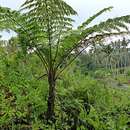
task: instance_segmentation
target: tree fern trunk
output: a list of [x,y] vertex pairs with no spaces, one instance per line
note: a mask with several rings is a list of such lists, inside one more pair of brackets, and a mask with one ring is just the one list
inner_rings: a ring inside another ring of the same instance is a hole
[[77,130],[78,124],[78,116],[75,116],[73,120],[73,127],[72,125],[71,130]]
[[54,109],[55,107],[55,89],[56,81],[54,80],[54,76],[51,72],[50,75],[48,77],[49,89],[49,93],[47,103],[47,108],[48,106],[47,110],[47,114],[46,117],[48,122],[49,120],[54,122],[55,117],[54,119],[55,115]]

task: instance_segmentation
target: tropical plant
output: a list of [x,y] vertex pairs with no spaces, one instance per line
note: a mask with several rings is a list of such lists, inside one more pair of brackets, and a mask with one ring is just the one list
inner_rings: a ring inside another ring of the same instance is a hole
[[[40,59],[43,64],[45,74],[39,77],[41,78],[47,76],[49,86],[48,99],[47,103],[48,108],[46,114],[46,119],[54,121],[55,113],[54,109],[55,107],[56,85],[57,80],[63,72],[82,52],[86,50],[87,47],[96,41],[115,35],[119,35],[123,34],[128,33],[128,29],[125,23],[130,23],[130,15],[118,17],[117,18],[109,19],[96,25],[92,26],[88,26],[93,20],[105,12],[110,11],[112,7],[105,8],[89,18],[76,29],[72,29],[72,21],[71,16],[77,14],[75,10],[65,2],[61,0],[27,0],[21,7],[20,11],[12,10],[8,8],[0,7],[0,29],[12,30],[16,32],[18,36],[20,42],[20,46],[23,48],[25,53],[34,52]],[[125,29],[125,31],[121,31],[121,27]]]

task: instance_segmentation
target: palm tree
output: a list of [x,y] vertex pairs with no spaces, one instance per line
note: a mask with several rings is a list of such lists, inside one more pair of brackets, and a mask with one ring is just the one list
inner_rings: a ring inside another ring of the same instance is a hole
[[122,43],[123,54],[124,60],[124,67],[127,67],[127,53],[128,55],[127,50],[128,42],[124,37],[121,43]]
[[109,45],[105,45],[102,50],[105,54],[106,56],[105,55],[106,59],[106,69],[110,69],[111,67],[111,61],[112,55],[111,55],[113,51],[113,49],[110,44]]
[[[0,30],[6,29],[10,29],[16,32],[18,36],[21,46],[26,47],[26,52],[28,49],[32,49],[40,59],[43,64],[45,73],[41,77],[47,76],[49,88],[47,106],[48,106],[46,114],[46,120],[53,120],[55,116],[55,110],[54,112],[55,105],[56,87],[56,83],[59,77],[72,62],[90,45],[94,42],[113,35],[120,35],[128,32],[128,28],[125,24],[130,22],[130,15],[114,18],[89,27],[88,26],[93,20],[105,12],[110,11],[112,7],[105,8],[100,11],[91,17],[89,18],[76,29],[72,29],[72,24],[73,20],[69,16],[77,15],[76,11],[70,6],[61,0],[27,0],[21,7],[20,11],[11,10],[7,8],[0,7]],[[78,54],[74,51],[80,48]],[[124,28],[125,32],[120,30],[120,28]]]

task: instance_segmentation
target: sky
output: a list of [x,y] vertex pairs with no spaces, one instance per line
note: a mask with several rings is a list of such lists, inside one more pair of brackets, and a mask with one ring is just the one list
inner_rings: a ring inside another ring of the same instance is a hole
[[[68,4],[72,6],[78,13],[78,15],[74,17],[75,21],[74,26],[80,25],[80,23],[81,23],[94,14],[98,11],[102,9],[107,7],[112,6],[114,7],[111,12],[108,12],[104,14],[98,18],[93,22],[93,24],[106,20],[108,18],[118,17],[119,16],[126,15],[130,14],[130,0],[65,0]],[[19,6],[26,0],[0,0],[0,6],[8,7],[13,9],[17,10],[21,7]],[[3,35],[3,39],[8,39],[13,35],[15,34],[11,33],[9,34],[4,32]]]

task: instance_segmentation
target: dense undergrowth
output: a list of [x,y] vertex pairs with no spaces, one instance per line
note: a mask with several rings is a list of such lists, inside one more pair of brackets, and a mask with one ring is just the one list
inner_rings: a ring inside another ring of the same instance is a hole
[[55,122],[47,124],[45,118],[45,113],[47,109],[47,105],[46,102],[48,94],[48,88],[46,80],[46,77],[38,78],[38,76],[41,72],[39,61],[35,55],[26,56],[26,58],[19,54],[13,54],[9,55],[2,53],[5,55],[0,61],[0,99],[0,130],[75,130],[76,127],[79,130],[130,130],[130,98],[129,81],[126,87],[121,87],[117,84],[112,86],[112,84],[116,82],[122,84],[124,83],[124,77],[126,81],[130,78],[129,75],[125,76],[117,76],[115,79],[110,76],[110,74],[105,73],[102,70],[88,73],[87,75],[81,73],[81,68],[77,67],[75,63],[67,70],[65,74],[60,77],[57,82],[56,92],[57,94],[55,104]]

